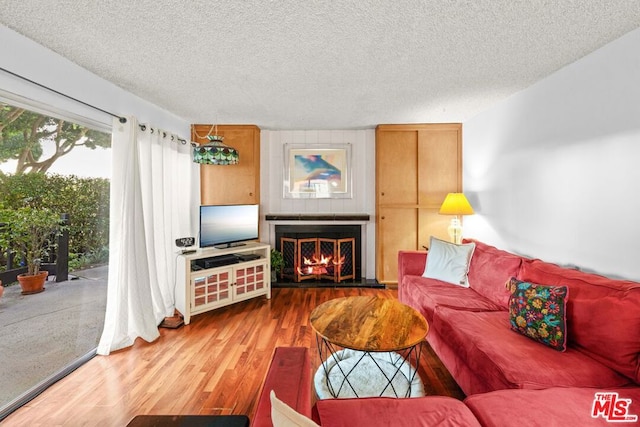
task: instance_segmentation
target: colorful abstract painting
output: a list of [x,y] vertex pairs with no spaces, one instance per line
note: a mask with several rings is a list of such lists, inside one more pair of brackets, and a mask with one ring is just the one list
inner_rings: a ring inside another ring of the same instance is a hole
[[344,148],[290,148],[288,154],[288,188],[284,191],[289,193],[289,197],[307,197],[320,198],[345,197],[349,191],[349,177],[348,150]]

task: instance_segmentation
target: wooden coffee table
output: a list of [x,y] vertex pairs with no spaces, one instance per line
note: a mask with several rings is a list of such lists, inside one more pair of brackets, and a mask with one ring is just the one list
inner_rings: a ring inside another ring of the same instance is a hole
[[[358,392],[361,388],[357,382],[367,381],[376,376],[382,379],[379,393],[367,391],[366,396],[382,396],[409,397],[414,394],[417,369],[423,343],[429,328],[423,316],[413,308],[401,303],[397,300],[372,296],[358,296],[333,299],[316,307],[310,315],[310,322],[317,335],[318,349],[322,363],[315,377],[319,377],[324,372],[326,383],[330,396],[324,396],[316,380],[316,391],[319,398],[332,397],[366,397]],[[368,365],[365,373],[362,364]],[[399,393],[398,387],[406,391]],[[418,378],[419,388],[423,386]],[[404,381],[406,386],[398,385]]]

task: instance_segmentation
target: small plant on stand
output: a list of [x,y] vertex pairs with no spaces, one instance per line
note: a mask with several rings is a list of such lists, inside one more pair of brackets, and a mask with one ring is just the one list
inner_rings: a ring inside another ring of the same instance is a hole
[[47,255],[50,248],[55,246],[55,237],[61,233],[65,226],[61,222],[60,216],[49,209],[45,208],[22,207],[17,209],[6,209],[0,210],[0,222],[5,224],[0,231],[0,247],[7,248],[18,256],[24,256],[28,272],[18,275],[18,280],[23,290],[23,294],[32,294],[44,291],[44,285],[48,272],[40,270],[41,259]]
[[277,282],[277,273],[281,274],[284,267],[285,266],[283,254],[279,251],[275,249],[272,249],[270,254],[271,272],[271,282]]

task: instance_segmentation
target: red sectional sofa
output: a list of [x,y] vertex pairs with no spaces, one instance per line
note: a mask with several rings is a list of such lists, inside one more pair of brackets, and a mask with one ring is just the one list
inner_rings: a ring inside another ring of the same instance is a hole
[[[536,426],[610,425],[610,422],[637,424],[640,412],[640,283],[611,279],[518,256],[476,241],[469,269],[469,288],[422,277],[428,257],[426,252],[404,251],[399,252],[399,299],[420,311],[431,325],[427,340],[468,397],[464,401],[438,396],[404,399],[376,398],[354,399],[330,399],[318,401],[312,411],[314,421],[323,426],[384,426],[388,425],[493,426],[527,425]],[[527,282],[568,287],[567,318],[567,349],[562,353],[511,330],[508,308],[510,294],[504,285],[511,276]],[[300,412],[308,416],[310,408],[292,396],[309,396],[311,384],[307,349],[279,348],[274,354],[252,426],[271,426],[269,396],[270,389]],[[303,380],[291,382],[290,374]],[[284,357],[293,352],[297,357]]]
[[[427,340],[468,397],[465,402],[484,425],[508,425],[500,422],[490,423],[498,412],[506,415],[498,421],[506,422],[517,413],[528,411],[521,403],[527,400],[532,423],[541,406],[547,407],[554,402],[556,411],[548,413],[556,418],[566,413],[566,419],[554,419],[552,423],[575,422],[575,413],[581,413],[586,418],[581,422],[605,422],[602,417],[593,420],[591,413],[595,392],[618,392],[621,398],[633,399],[629,413],[640,414],[640,365],[640,283],[613,279],[562,267],[536,259],[528,259],[474,240],[475,246],[469,269],[469,288],[422,277],[428,257],[426,252],[404,251],[399,253],[399,300],[421,311],[431,325]],[[567,317],[567,350],[563,352],[550,348],[511,330],[508,309],[510,293],[504,285],[511,276],[523,281],[568,288]]]

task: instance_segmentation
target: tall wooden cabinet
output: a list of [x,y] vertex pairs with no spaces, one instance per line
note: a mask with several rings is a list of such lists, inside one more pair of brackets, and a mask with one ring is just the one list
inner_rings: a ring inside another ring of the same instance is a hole
[[[260,204],[260,129],[254,125],[217,125],[215,133],[224,136],[224,143],[239,151],[239,163],[235,165],[200,165],[201,191],[201,205],[221,204],[225,205],[240,204]],[[206,136],[213,133],[211,124],[192,124],[191,129],[191,140],[204,145],[209,142]]]
[[462,124],[408,124],[406,125],[379,125],[376,130],[376,276],[378,281],[387,284],[397,284],[397,255],[399,250],[418,250],[428,246],[430,235],[449,240],[447,229],[451,218],[437,213],[448,192],[460,192],[462,188]]

